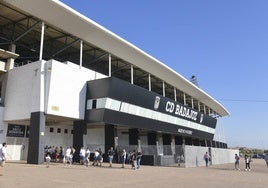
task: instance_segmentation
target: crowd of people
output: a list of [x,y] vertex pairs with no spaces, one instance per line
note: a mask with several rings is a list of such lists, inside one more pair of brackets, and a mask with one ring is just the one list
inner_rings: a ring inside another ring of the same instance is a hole
[[[65,165],[72,165],[74,162],[74,156],[76,151],[77,153],[75,154],[79,154],[79,162],[81,165],[85,165],[87,168],[90,164],[91,155],[91,152],[89,148],[81,147],[79,151],[75,149],[75,148],[71,146],[66,148],[66,151],[62,146],[58,147],[50,146],[46,146],[44,152],[45,153],[44,160],[46,164],[47,168],[48,167],[50,166],[50,162],[60,162],[64,164]],[[141,164],[142,153],[140,151],[136,151],[134,150],[127,153],[125,149],[119,150],[114,150],[112,146],[107,152],[106,155],[109,163],[109,167],[112,167],[113,162],[117,162],[122,164],[122,168],[125,168],[126,163],[131,165],[131,169],[139,169]],[[94,166],[102,166],[103,160],[103,156],[105,153],[99,148],[94,151],[91,165]]]

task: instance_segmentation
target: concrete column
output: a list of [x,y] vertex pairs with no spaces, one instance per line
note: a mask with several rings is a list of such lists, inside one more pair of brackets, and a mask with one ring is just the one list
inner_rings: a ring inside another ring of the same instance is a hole
[[169,134],[162,134],[163,140],[164,150],[163,154],[166,155],[171,155],[172,154],[171,149],[171,135]]
[[138,133],[138,129],[134,128],[135,129],[129,129],[129,145],[138,145],[138,140],[139,138]]
[[44,112],[33,112],[31,113],[30,124],[29,144],[28,150],[28,154],[27,163],[30,164],[42,164],[44,161],[44,154],[45,140],[44,135],[45,137],[45,116]]
[[116,142],[117,135],[117,131],[114,125],[106,124],[105,127],[105,151],[103,152],[107,153],[107,152],[112,146],[115,150],[116,149],[115,140]]
[[174,135],[171,135],[171,154],[174,155],[175,155],[175,139]]
[[76,151],[73,158],[74,162],[78,162],[80,161],[79,156],[79,152],[82,146],[83,148],[84,146],[84,135],[87,134],[86,122],[82,120],[78,120],[73,122],[73,147],[74,147]]
[[[10,59],[7,59],[6,66],[6,70],[8,71],[14,68],[14,60],[16,59],[12,58],[8,58]],[[14,53],[15,53],[16,49],[16,45],[15,44],[11,44],[9,47],[9,51],[10,51]]]

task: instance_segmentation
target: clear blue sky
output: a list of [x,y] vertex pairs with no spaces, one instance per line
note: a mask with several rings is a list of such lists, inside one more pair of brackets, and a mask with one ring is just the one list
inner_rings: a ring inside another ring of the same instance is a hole
[[225,136],[225,140],[229,146],[241,146],[268,149],[268,107],[268,35],[268,0],[147,0],[128,1],[124,0],[92,0],[84,1],[62,0],[68,5],[146,52],[170,67],[183,76],[189,78],[194,74],[197,78],[200,87],[219,102],[231,113],[231,117],[226,117],[219,121]]

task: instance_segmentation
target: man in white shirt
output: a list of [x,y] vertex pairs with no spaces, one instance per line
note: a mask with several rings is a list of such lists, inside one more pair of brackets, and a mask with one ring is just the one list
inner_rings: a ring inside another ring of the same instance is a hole
[[80,164],[84,165],[83,164],[85,163],[86,149],[85,151],[84,147],[81,147],[79,155],[80,157]]
[[70,157],[71,153],[71,147],[68,147],[66,150],[64,163],[66,166],[69,162],[69,165],[71,165],[71,161]]
[[[6,149],[7,145],[8,144],[4,143],[3,142],[2,147],[0,150],[0,167],[4,167],[5,166],[5,162],[7,157],[7,154]],[[0,173],[0,177],[1,176],[4,174]]]

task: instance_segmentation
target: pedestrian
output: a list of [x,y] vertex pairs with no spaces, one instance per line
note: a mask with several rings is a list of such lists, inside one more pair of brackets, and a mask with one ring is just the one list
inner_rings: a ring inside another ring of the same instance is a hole
[[71,147],[67,147],[66,151],[65,152],[65,156],[63,160],[64,165],[67,165],[69,163],[70,166],[71,164],[71,158],[70,160],[71,152]]
[[247,155],[245,155],[245,166],[246,166],[245,170],[248,171],[246,170],[250,171],[251,170],[250,165],[251,161],[251,157]]
[[[6,153],[7,144],[5,143],[3,143],[1,148],[0,149],[0,168],[3,168],[5,165],[5,163],[7,159],[7,151]],[[3,172],[2,174],[0,170],[0,176],[3,176]]]
[[206,152],[203,157],[203,158],[205,161],[206,167],[208,167],[208,164],[210,157],[208,154],[208,152]]
[[239,166],[239,162],[240,158],[236,153],[235,155],[235,168],[236,170],[240,170]]
[[137,159],[137,169],[141,168],[140,167],[141,159],[142,155],[141,151],[138,151],[136,159]]
[[47,153],[45,158],[46,162],[46,166],[47,168],[51,165],[50,164],[51,159],[50,154]]
[[110,167],[112,167],[113,158],[115,153],[113,149],[113,147],[111,147],[108,151],[108,155]]
[[266,163],[266,164],[268,168],[268,155],[267,153],[264,157],[264,159]]
[[80,160],[80,164],[83,165],[84,165],[85,161],[86,151],[84,147],[81,147],[80,150],[79,154]]
[[131,154],[131,165],[132,169],[136,170],[134,169],[136,169],[137,159],[136,151],[134,149],[133,152]]
[[86,153],[85,159],[85,163],[86,167],[88,167],[90,162],[90,152],[89,148],[87,148]]
[[102,166],[103,160],[103,153],[100,147],[98,151],[99,153],[99,155],[97,161],[98,161],[97,165],[97,167],[99,163],[99,166]]
[[126,151],[124,148],[121,154],[121,156],[122,168],[126,167],[125,166],[126,156]]
[[98,150],[95,150],[94,155],[94,159],[92,165],[93,166],[98,165],[98,161],[99,157],[100,154]]

